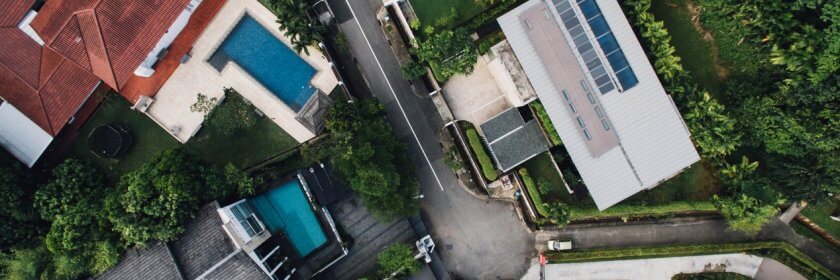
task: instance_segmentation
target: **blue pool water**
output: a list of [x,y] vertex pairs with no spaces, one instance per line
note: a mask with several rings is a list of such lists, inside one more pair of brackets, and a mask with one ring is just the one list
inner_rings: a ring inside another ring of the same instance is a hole
[[322,245],[326,243],[327,239],[304,194],[297,180],[292,180],[270,191],[249,200],[251,206],[271,233],[281,231],[285,232],[289,241],[295,246],[298,253],[304,257]]
[[315,74],[315,69],[249,15],[245,15],[225,40],[220,47],[230,58],[295,111],[298,111],[315,91],[309,82]]

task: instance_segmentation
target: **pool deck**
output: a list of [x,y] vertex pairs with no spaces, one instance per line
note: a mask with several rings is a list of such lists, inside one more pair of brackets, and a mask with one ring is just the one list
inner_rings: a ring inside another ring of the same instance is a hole
[[[190,59],[178,67],[154,97],[155,101],[147,111],[148,115],[182,143],[186,143],[200,128],[204,119],[204,113],[190,112],[190,107],[197,99],[197,95],[201,93],[211,98],[222,98],[224,87],[232,87],[296,140],[302,143],[312,138],[316,135],[295,119],[296,112],[258,82],[240,67],[232,62],[220,73],[206,62],[225,39],[246,12],[285,44],[291,46],[290,42],[279,29],[275,15],[256,0],[228,0],[206,29],[194,43]],[[299,55],[317,71],[310,83],[327,95],[339,82],[332,71],[331,64],[322,53],[320,49],[309,47],[310,56],[303,53]]]

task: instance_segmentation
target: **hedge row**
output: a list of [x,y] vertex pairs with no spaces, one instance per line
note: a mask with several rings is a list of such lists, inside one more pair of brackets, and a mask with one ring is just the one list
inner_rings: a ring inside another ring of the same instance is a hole
[[530,176],[528,172],[525,168],[522,168],[518,171],[526,187],[532,202],[533,202],[538,213],[543,217],[548,217],[549,212],[546,208],[542,200],[538,191],[538,187]]
[[599,212],[598,208],[590,207],[577,207],[573,206],[571,209],[572,220],[589,219],[595,218],[620,217],[634,218],[639,217],[665,217],[670,214],[677,212],[694,211],[716,211],[714,204],[708,201],[676,201],[665,204],[646,205],[626,204],[619,204]]
[[489,22],[497,18],[515,7],[525,0],[501,0],[497,5],[471,18],[459,26],[466,29],[471,32],[473,32]]
[[790,267],[810,279],[840,279],[839,277],[809,257],[805,255],[789,244],[782,242],[755,242],[752,243],[709,244],[669,246],[634,248],[603,249],[597,250],[561,252],[547,252],[546,256],[551,263],[566,263],[648,258],[719,254],[736,253],[746,253],[763,256],[774,259]]
[[562,144],[561,138],[560,137],[549,117],[544,107],[540,101],[535,101],[530,103],[536,115],[539,119],[548,134],[553,146],[558,146]]
[[493,162],[487,153],[477,132],[474,128],[471,127],[466,129],[466,134],[469,143],[478,161],[483,174],[486,179],[490,181],[494,181],[498,178],[498,174],[493,164]]

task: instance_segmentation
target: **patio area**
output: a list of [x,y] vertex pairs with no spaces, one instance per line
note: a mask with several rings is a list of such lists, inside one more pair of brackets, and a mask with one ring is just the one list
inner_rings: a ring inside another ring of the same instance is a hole
[[[298,142],[304,142],[314,137],[315,133],[296,118],[298,113],[232,60],[220,73],[207,62],[246,13],[274,36],[287,46],[291,46],[289,41],[279,29],[275,15],[256,0],[243,0],[241,1],[228,1],[221,9],[204,32],[196,41],[189,54],[155,96],[155,100],[146,112],[154,120],[180,142],[185,143],[196,134],[201,127],[204,119],[204,113],[190,111],[190,107],[196,100],[199,93],[203,94],[210,98],[219,98],[223,96],[223,88],[228,87],[234,88],[260,111]],[[305,62],[317,71],[308,83],[325,94],[329,94],[339,82],[331,70],[332,65],[317,48],[308,47],[309,55],[303,53],[299,55]],[[315,94],[313,99],[322,95]]]

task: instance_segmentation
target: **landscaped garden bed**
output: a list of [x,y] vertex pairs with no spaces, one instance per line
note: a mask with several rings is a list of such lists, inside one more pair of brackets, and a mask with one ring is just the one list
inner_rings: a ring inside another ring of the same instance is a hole
[[465,132],[465,136],[476,159],[485,178],[489,181],[494,181],[498,178],[498,173],[494,166],[493,161],[490,157],[484,145],[482,140],[477,131],[471,124],[466,123],[462,123],[462,128]]

